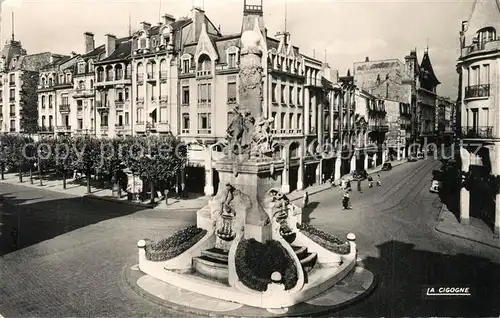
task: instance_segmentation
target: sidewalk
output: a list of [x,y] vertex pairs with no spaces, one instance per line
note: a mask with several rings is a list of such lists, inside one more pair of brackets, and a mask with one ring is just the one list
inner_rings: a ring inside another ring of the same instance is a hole
[[459,222],[452,212],[449,211],[443,203],[438,219],[435,230],[441,233],[461,238],[500,249],[500,237],[494,234],[490,228],[483,222],[479,220],[471,218],[469,225],[464,225]]
[[[314,185],[304,189],[305,190],[295,190],[286,196],[292,201],[302,200],[304,192],[308,191],[309,196],[319,193],[332,188],[331,182],[326,182],[320,185]],[[381,171],[382,165],[375,168],[367,170],[367,173],[370,175],[375,174]],[[391,161],[392,167],[393,168],[407,162],[406,158],[398,161]],[[341,177],[344,178],[352,174],[348,174]],[[340,180],[335,180],[335,184],[338,184]]]
[[91,193],[88,195],[86,186],[76,183],[71,179],[67,179],[66,185],[67,185],[66,189],[63,188],[63,180],[49,180],[43,179],[43,185],[40,186],[38,178],[34,179],[32,185],[28,176],[23,176],[23,183],[20,183],[17,173],[12,173],[8,174],[5,174],[5,180],[0,180],[0,184],[5,183],[23,186],[31,188],[46,190],[68,195],[84,197],[126,204],[133,204],[145,208],[159,210],[178,210],[197,209],[201,208],[207,204],[209,197],[204,196],[188,199],[179,199],[168,198],[168,206],[166,205],[164,199],[152,205],[148,201],[143,203],[137,202],[129,203],[124,195],[119,199],[112,196],[112,189],[102,189],[91,186]]

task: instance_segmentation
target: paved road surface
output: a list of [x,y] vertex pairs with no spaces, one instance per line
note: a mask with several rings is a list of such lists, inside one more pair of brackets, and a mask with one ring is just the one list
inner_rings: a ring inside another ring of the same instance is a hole
[[[171,316],[175,314],[136,295],[123,281],[122,272],[126,263],[137,259],[136,242],[142,238],[162,238],[183,227],[195,222],[195,211],[157,212],[109,202],[78,198],[12,185],[0,184],[0,190],[15,207],[6,209],[0,214],[1,232],[0,253],[5,254],[0,260],[0,313],[7,317],[13,316]],[[305,212],[304,219],[317,227],[334,234],[345,235],[350,232],[356,233],[363,265],[379,275],[380,283],[375,293],[365,300],[334,314],[342,316],[447,316],[452,315],[491,316],[500,314],[500,278],[500,252],[494,249],[436,233],[433,229],[440,205],[435,195],[429,193],[431,171],[439,167],[439,163],[428,160],[402,165],[382,175],[383,187],[367,189],[361,194],[354,192],[352,196],[353,211],[340,210],[340,191],[333,189],[312,197],[309,207]],[[473,285],[476,289],[469,299],[433,300],[423,299],[421,294],[423,286],[436,284],[455,285]],[[10,253],[13,241],[10,234],[13,227],[18,227],[19,247],[29,247]]]

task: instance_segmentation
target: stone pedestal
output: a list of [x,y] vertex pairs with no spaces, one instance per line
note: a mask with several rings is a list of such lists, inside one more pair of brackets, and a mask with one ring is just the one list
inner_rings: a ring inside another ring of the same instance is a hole
[[205,176],[206,174],[205,182],[204,193],[206,196],[210,196],[214,195],[213,178],[213,174],[212,169],[208,170],[205,170]]
[[249,197],[251,207],[247,210],[245,218],[245,238],[253,238],[260,242],[264,242],[271,238],[271,226],[269,222],[269,217],[260,204],[269,190],[273,188],[281,191],[282,185],[282,177],[284,166],[284,161],[279,161],[273,162],[269,160],[265,161],[250,160],[237,164],[238,176],[235,175],[233,166],[234,162],[230,159],[225,158],[220,160],[216,164],[216,168],[219,173],[220,184],[219,188],[223,188],[228,183]]
[[303,180],[304,170],[304,163],[303,159],[300,159],[298,170],[297,188],[299,190],[303,190],[304,188]]

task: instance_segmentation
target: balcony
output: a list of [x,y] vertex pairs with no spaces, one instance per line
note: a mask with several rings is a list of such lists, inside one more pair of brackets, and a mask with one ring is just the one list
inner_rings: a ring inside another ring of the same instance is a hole
[[125,101],[123,100],[115,100],[115,106],[116,110],[123,110]]
[[12,82],[9,82],[9,86],[12,87],[16,85],[14,80],[14,82],[10,81]]
[[161,71],[160,74],[160,79],[168,79],[168,76],[167,71]]
[[57,131],[57,132],[62,133],[70,133],[71,131],[71,126],[69,125],[66,125],[62,126],[58,126],[56,127]]
[[60,113],[69,113],[70,111],[70,105],[68,104],[61,104],[60,106],[59,104],[59,109]]
[[464,47],[461,50],[461,57],[465,57],[470,54],[481,53],[496,51],[500,49],[500,40],[492,38],[486,41],[479,43],[473,43],[472,45]]
[[138,97],[136,100],[136,102],[139,106],[140,103],[141,105],[144,104],[144,97]]
[[200,70],[196,72],[196,76],[198,77],[202,77],[206,78],[207,77],[211,77],[212,75],[212,74],[211,70]]
[[170,124],[166,122],[159,122],[158,124],[157,122],[158,129],[157,127],[158,132],[167,132],[171,131],[170,126]]
[[97,101],[95,103],[97,111],[108,111],[110,107],[109,102]]
[[151,72],[149,73],[147,73],[147,79],[148,81],[152,81],[156,80],[156,76],[155,76],[156,74]]
[[9,115],[11,118],[16,117],[16,113],[14,112],[10,112]]
[[137,74],[137,82],[143,82],[144,78],[144,74]]
[[203,135],[211,134],[211,129],[198,129],[198,134],[205,134]]
[[465,139],[493,139],[493,126],[480,126],[472,127],[468,126],[470,127],[462,127],[462,138]]
[[105,78],[98,77],[98,79],[95,83],[95,87],[101,87],[117,85],[131,84],[131,80],[129,76],[119,75],[120,76],[115,76],[112,74],[108,74],[108,76],[103,77]]
[[101,124],[100,129],[101,134],[106,134],[108,133],[109,127],[106,125],[102,125]]
[[54,127],[50,126],[48,127],[44,126],[40,126],[38,130],[38,132],[43,133],[53,133],[54,131]]
[[61,82],[57,81],[54,86],[54,87],[61,88],[65,88],[65,87],[69,88],[73,87],[73,83],[70,81],[63,81]]
[[488,84],[485,84],[481,85],[477,85],[469,86],[465,87],[465,99],[474,98],[488,98],[490,95],[490,85]]
[[14,103],[16,101],[15,97],[9,97],[9,101],[10,103]]
[[165,106],[167,105],[168,101],[168,96],[160,96],[160,105]]
[[75,93],[73,95],[74,98],[79,98],[90,97],[94,96],[94,93],[93,89],[77,88],[75,91]]

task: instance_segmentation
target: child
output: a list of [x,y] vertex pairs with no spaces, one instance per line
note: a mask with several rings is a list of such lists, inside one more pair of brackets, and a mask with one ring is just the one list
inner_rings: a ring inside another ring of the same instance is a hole
[[377,176],[377,186],[381,186],[381,179],[379,173]]

